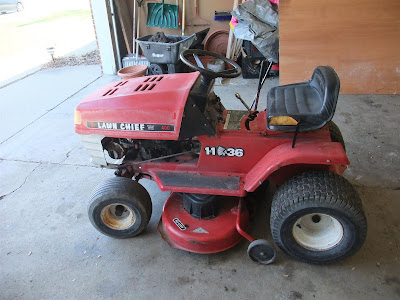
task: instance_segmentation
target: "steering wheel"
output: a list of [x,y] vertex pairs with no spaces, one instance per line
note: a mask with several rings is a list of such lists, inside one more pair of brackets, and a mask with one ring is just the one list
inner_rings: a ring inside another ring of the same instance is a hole
[[[181,52],[180,57],[183,63],[189,67],[195,70],[200,72],[204,77],[211,79],[219,77],[226,78],[233,78],[237,77],[241,75],[242,71],[239,65],[233,61],[225,57],[215,53],[208,51],[196,49],[188,49]],[[233,69],[229,69],[219,72],[215,72],[209,69],[204,66],[199,58],[199,55],[206,56],[211,56],[211,57],[223,60],[224,62],[233,67]],[[188,59],[189,56],[193,56],[194,60],[196,61],[197,65],[194,64],[190,61]]]

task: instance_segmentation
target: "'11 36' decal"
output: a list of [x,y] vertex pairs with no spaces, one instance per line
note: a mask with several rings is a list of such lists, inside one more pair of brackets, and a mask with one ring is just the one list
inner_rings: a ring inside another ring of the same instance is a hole
[[208,146],[204,148],[206,155],[213,155],[213,156],[217,155],[221,157],[243,157],[244,155],[244,150],[241,148],[231,148],[233,147],[226,148],[221,146],[215,147],[210,147]]

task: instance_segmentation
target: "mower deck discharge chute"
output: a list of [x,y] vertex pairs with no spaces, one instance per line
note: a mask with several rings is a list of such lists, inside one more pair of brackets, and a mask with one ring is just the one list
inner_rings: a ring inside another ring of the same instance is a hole
[[[92,224],[101,232],[112,237],[123,238],[135,236],[145,228],[151,218],[152,206],[150,196],[138,181],[145,178],[155,181],[161,190],[172,192],[165,203],[158,229],[163,239],[172,247],[196,253],[213,253],[222,251],[234,246],[244,238],[251,242],[247,252],[252,261],[264,264],[272,263],[277,253],[267,240],[256,240],[246,232],[251,216],[252,203],[246,195],[257,190],[268,180],[278,185],[271,207],[271,230],[275,243],[292,258],[312,263],[329,263],[354,254],[362,245],[366,236],[367,225],[360,198],[354,188],[341,176],[349,163],[340,131],[331,120],[335,111],[339,90],[339,78],[331,67],[317,67],[310,81],[270,89],[267,101],[267,110],[227,111],[213,91],[214,77],[234,78],[241,74],[240,67],[234,62],[216,54],[199,50],[184,50],[180,59],[197,72],[151,76],[110,83],[91,94],[78,105],[75,112],[75,129],[96,164],[115,169],[115,176],[101,185],[92,193],[89,215]],[[204,68],[199,58],[203,54],[225,61],[227,71],[217,72]]]

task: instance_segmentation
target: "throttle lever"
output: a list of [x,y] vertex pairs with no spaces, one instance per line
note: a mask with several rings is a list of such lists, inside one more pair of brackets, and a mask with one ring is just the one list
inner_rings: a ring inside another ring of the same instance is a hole
[[241,97],[239,93],[235,93],[235,97],[240,100],[242,104],[243,104],[250,114],[252,113],[251,109],[250,108]]

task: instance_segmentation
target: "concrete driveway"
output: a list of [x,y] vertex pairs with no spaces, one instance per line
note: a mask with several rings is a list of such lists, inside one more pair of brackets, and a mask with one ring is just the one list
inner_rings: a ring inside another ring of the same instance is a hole
[[0,34],[2,41],[0,45],[0,87],[28,75],[40,70],[41,65],[51,61],[51,57],[46,50],[49,46],[55,48],[54,58],[59,58],[63,56],[79,55],[84,54],[97,49],[94,28],[91,14],[89,1],[73,0],[56,2],[49,0],[30,0],[24,2],[25,10],[18,13],[0,14]]
[[[102,235],[93,228],[87,217],[88,199],[92,189],[104,179],[113,176],[113,171],[93,167],[73,128],[73,110],[81,99],[106,82],[119,79],[114,76],[102,76],[100,66],[79,66],[42,71],[0,90],[0,269],[0,299],[87,299],[110,298],[141,299],[196,299],[200,298],[255,299],[394,299],[400,297],[400,224],[399,157],[400,141],[398,135],[399,96],[387,96],[371,98],[364,96],[341,96],[335,119],[345,136],[349,156],[353,164],[347,176],[357,187],[364,204],[369,224],[369,230],[365,246],[354,256],[331,266],[314,266],[294,261],[280,252],[275,264],[267,266],[256,265],[246,257],[247,242],[243,241],[235,247],[222,253],[210,255],[199,255],[169,248],[158,235],[156,228],[167,193],[161,193],[153,182],[143,180],[142,184],[148,189],[153,201],[153,215],[148,227],[140,236],[122,241]],[[242,108],[232,96],[237,88],[244,99],[252,99],[257,84],[244,81],[239,86],[229,85],[215,87],[216,92],[228,108]],[[250,231],[257,237],[270,239],[268,209],[274,188],[271,184]]]

